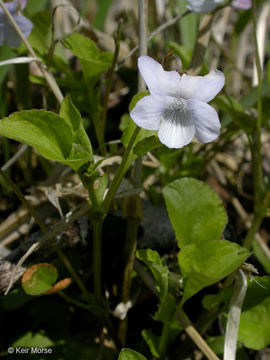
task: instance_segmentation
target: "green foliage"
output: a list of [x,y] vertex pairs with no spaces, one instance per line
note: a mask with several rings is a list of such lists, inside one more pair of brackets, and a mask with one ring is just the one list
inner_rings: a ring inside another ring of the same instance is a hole
[[270,291],[269,293],[270,285],[270,276],[259,277],[257,276],[250,279],[240,319],[238,340],[243,343],[247,348],[251,348],[256,350],[260,350],[270,344]]
[[[138,258],[146,264],[151,271],[155,279],[156,283],[156,287],[160,301],[158,309],[154,316],[154,320],[161,322],[165,325],[169,323],[168,331],[170,342],[172,342],[179,333],[182,328],[178,320],[174,317],[177,307],[176,300],[173,294],[169,293],[170,287],[170,276],[167,266],[163,265],[162,261],[159,255],[156,251],[149,249],[144,250],[137,250],[136,254]],[[142,334],[144,339],[148,345],[153,356],[157,356],[158,352],[159,352],[158,347],[161,338],[153,334],[151,330],[145,329]]]
[[[94,42],[90,38],[78,33],[74,33],[62,40],[62,44],[74,54],[79,59],[83,75],[84,85],[86,88],[87,99],[86,103],[87,111],[90,115],[92,121],[94,125],[95,131],[98,137],[100,122],[101,110],[100,101],[101,103],[100,94],[100,85],[97,85],[100,76],[108,70],[111,65],[113,57],[113,54],[109,52],[104,52],[100,51]],[[82,94],[80,90],[78,94]]]
[[[12,51],[8,45],[4,44],[5,45],[0,46],[0,61],[2,61],[6,60],[15,56],[14,52]],[[7,66],[1,66],[0,69],[0,92],[3,81],[5,78],[8,72],[10,65],[5,65]]]
[[[140,129],[140,131],[134,143],[130,158],[130,164],[138,157],[143,155],[148,151],[153,150],[157,146],[158,140],[154,138],[157,132],[153,130]],[[137,126],[132,120],[129,115],[125,114],[122,118],[122,122],[120,127],[123,132],[121,139],[121,141],[126,148],[131,137]],[[150,142],[147,141],[150,139]]]
[[[139,134],[136,139],[133,148],[133,155],[132,160],[143,155],[147,152],[152,150],[161,145],[156,135],[158,133],[153,130],[140,129]],[[122,118],[121,122],[120,127],[123,133],[121,139],[121,141],[126,148],[132,135],[137,125],[134,123],[129,115],[125,114]],[[129,112],[133,109],[138,101],[145,96],[149,95],[149,91],[145,91],[136,94],[132,99],[129,106]]]
[[73,54],[77,56],[80,61],[85,80],[87,82],[93,83],[93,79],[95,79],[103,73],[108,70],[112,62],[113,54],[109,52],[100,52],[98,48],[94,42],[90,39],[83,35],[78,33],[74,33],[62,40],[63,45],[70,50]]
[[270,86],[270,60],[268,60],[267,65],[267,78],[269,86]]
[[140,157],[147,153],[148,152],[153,150],[161,146],[162,146],[157,136],[153,135],[143,139],[136,144],[133,151],[135,152],[133,153],[139,157]]
[[252,245],[252,248],[256,257],[267,273],[270,274],[270,263],[269,258],[266,254],[264,250],[262,248],[260,244],[256,241],[254,241]]
[[27,295],[21,287],[18,287],[9,292],[6,296],[3,297],[2,302],[2,306],[5,311],[13,311],[18,309],[26,303],[32,300],[33,300],[32,296]]
[[[52,33],[51,24],[50,11],[44,10],[34,14],[31,18],[32,23],[33,21],[34,28],[27,40],[33,48],[38,56],[42,58],[45,64],[48,59],[48,54],[51,43]],[[52,58],[50,62],[50,68],[59,72],[67,74],[69,73],[69,64],[65,55],[63,47],[58,44],[56,44]],[[21,46],[22,51],[25,51],[25,46],[23,43]],[[44,78],[41,79],[43,86],[44,84]]]
[[161,303],[166,297],[168,292],[169,280],[169,272],[168,268],[164,265],[163,264],[159,255],[156,251],[149,249],[140,249],[142,250],[137,250],[136,254],[138,259],[144,262],[149,268],[153,274],[155,278],[156,282],[156,286],[160,299]]
[[94,23],[94,27],[97,29],[102,30],[106,19],[107,14],[112,2],[112,0],[99,0],[98,3],[98,8]]
[[88,154],[92,157],[92,146],[83,126],[82,119],[80,114],[78,110],[71,101],[67,96],[62,102],[59,115],[68,123],[71,129],[72,133],[72,148],[74,159],[79,155],[79,151],[82,154]]
[[52,287],[56,280],[58,276],[58,274],[55,268],[48,264],[45,263],[41,264],[35,265],[28,269],[24,275],[22,279],[22,286],[25,292],[29,295],[40,295],[44,293]]
[[140,92],[133,96],[133,97],[129,105],[129,112],[131,112],[135,106],[138,101],[144,97],[150,94],[150,92],[148,91],[142,91],[144,92]]
[[[194,46],[196,39],[197,30],[198,14],[192,13],[183,18],[179,23],[179,25],[181,33],[181,42],[186,49],[192,50]],[[177,2],[180,14],[183,14],[187,10],[186,6],[186,2],[185,2],[181,0],[177,0]]]
[[229,306],[229,304],[232,294],[232,288],[230,287],[226,288],[224,288],[220,290],[217,294],[211,294],[205,295],[202,301],[202,303],[203,307],[209,311],[214,308],[218,306],[223,303],[224,303]]
[[206,184],[198,180],[190,178],[182,178],[171,183],[163,189],[163,195],[165,199],[166,205],[171,222],[175,231],[176,236],[178,240],[178,246],[181,248],[187,245],[198,242],[214,240],[219,239],[227,221],[227,216],[221,201],[215,192]]
[[44,9],[49,0],[38,0],[40,1],[33,0],[29,0],[27,1],[26,10],[29,15],[32,15]]
[[184,294],[181,302],[182,304],[188,299],[203,288],[219,281],[227,276],[241,265],[246,259],[250,255],[249,251],[234,243],[224,240],[212,240],[210,241],[205,241],[197,242],[193,244],[187,245],[180,251],[178,257],[180,269],[185,280],[184,290]]
[[35,347],[39,347],[41,348],[50,347],[54,344],[52,340],[42,333],[41,332],[37,333],[34,333],[30,331],[15,341],[12,345],[12,347],[28,347],[26,348]]
[[83,127],[81,118],[79,113],[67,97],[63,102],[60,112],[63,117],[51,112],[44,110],[29,110],[14,113],[7,118],[0,120],[0,134],[12,139],[22,142],[34,147],[39,151],[41,155],[48,159],[56,161],[69,166],[76,170],[92,158],[92,150],[90,142]]
[[129,349],[122,349],[119,355],[118,360],[146,360],[146,358],[137,352],[133,350]]
[[226,98],[226,97],[221,95],[213,100],[213,103],[217,104],[224,112],[230,115],[233,121],[234,122],[242,129],[248,133],[252,133],[255,129],[256,119],[253,117],[243,112],[241,108],[241,106],[237,101],[230,97]]
[[142,336],[145,341],[147,344],[153,356],[157,358],[159,357],[158,346],[160,340],[159,336],[158,336],[151,331],[151,329],[144,329],[142,332]]

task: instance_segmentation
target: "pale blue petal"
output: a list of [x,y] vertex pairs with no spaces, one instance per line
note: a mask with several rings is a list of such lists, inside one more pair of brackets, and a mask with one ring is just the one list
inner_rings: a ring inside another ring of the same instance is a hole
[[[4,40],[8,45],[16,47],[19,47],[21,40],[19,36],[15,30],[14,29],[12,25],[8,20],[5,24],[4,31]],[[25,17],[21,15],[16,15],[16,13],[13,17],[16,22],[20,28],[25,37],[28,37],[33,27],[33,25],[30,20],[29,20]]]
[[131,112],[130,115],[134,122],[139,126],[145,129],[150,130],[158,130],[162,115],[165,110],[167,106],[167,102],[171,99],[166,99],[166,96],[154,95],[148,95],[139,100]]
[[231,4],[234,8],[242,10],[246,10],[251,8],[252,4],[251,0],[233,0]]
[[28,37],[31,32],[33,25],[31,21],[27,18],[21,15],[19,15],[15,14],[13,17],[16,22],[20,28],[25,37]]
[[225,78],[223,73],[218,70],[212,70],[210,73],[204,76],[190,76],[185,74],[181,76],[180,92],[180,96],[185,99],[195,98],[205,102],[208,102],[214,98],[220,91],[223,87],[225,82]]
[[[12,15],[15,14],[15,13],[17,9],[17,0],[16,0],[12,2],[8,2],[4,3],[5,6]],[[2,9],[1,7],[1,11],[3,11]]]
[[163,114],[159,129],[158,136],[161,142],[165,145],[170,148],[181,148],[191,142],[194,136],[195,132],[195,128],[192,114],[189,110],[185,100],[182,99],[176,103],[172,106],[168,107]]
[[138,66],[141,74],[144,79],[151,94],[157,94],[161,95],[161,94],[174,97],[179,97],[180,81],[180,75],[175,71],[165,71],[159,63],[153,59],[147,56],[140,56],[138,60]]
[[223,0],[187,0],[189,4],[187,7],[190,11],[198,13],[203,12],[208,12],[213,10],[223,2]]
[[198,140],[203,143],[213,142],[220,134],[220,123],[218,115],[215,109],[206,103],[196,99],[187,100],[187,104],[193,116],[195,127],[195,135]]

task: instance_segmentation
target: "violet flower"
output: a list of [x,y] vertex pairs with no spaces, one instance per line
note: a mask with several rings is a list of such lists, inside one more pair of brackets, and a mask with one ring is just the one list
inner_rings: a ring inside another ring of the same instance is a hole
[[[214,10],[217,7],[223,3],[224,3],[224,0],[187,0],[188,2],[187,8],[191,11],[196,13],[207,12]],[[233,0],[231,4],[234,8],[246,10],[250,8],[252,4],[251,5],[251,0]]]
[[[0,45],[3,45],[4,42],[11,46],[19,47],[21,40],[14,28],[1,7],[0,8]],[[25,37],[28,37],[33,27],[33,25],[30,20],[23,16],[17,14],[17,0],[16,1],[5,3],[6,7],[21,30]]]
[[241,10],[246,10],[250,9],[252,5],[252,1],[250,0],[236,0],[232,1],[231,5],[235,8]]
[[187,0],[188,2],[187,8],[191,11],[196,13],[207,12],[214,10],[217,7],[225,0]]
[[181,75],[175,71],[164,71],[160,64],[148,56],[141,56],[138,60],[138,66],[151,94],[144,97],[137,102],[130,115],[134,122],[139,126],[145,129],[152,130],[158,130],[158,136],[161,142],[170,148],[181,148],[191,142],[194,136],[202,143],[207,143],[213,141],[219,136],[220,130],[220,122],[216,110],[206,103],[214,98],[224,85],[225,80],[224,75],[221,71],[213,70],[206,76],[190,76],[185,74]]

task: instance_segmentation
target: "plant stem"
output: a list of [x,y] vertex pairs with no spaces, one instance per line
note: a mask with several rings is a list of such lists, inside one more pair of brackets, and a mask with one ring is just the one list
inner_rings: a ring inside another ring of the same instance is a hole
[[[61,103],[63,99],[63,96],[53,76],[42,62],[41,60],[36,62],[43,75],[59,103]],[[37,57],[33,49],[25,37],[20,28],[17,24],[8,10],[5,6],[2,0],[0,0],[0,5],[6,15],[17,33],[26,47],[29,53],[33,58],[37,58]]]
[[[138,0],[138,9],[139,29],[139,56],[148,54],[147,53],[147,1],[143,0]],[[138,76],[138,91],[140,92],[145,90],[146,88],[145,82],[142,76],[139,71]]]
[[[185,17],[186,15],[190,14],[190,11],[189,10],[184,13],[185,14],[179,15],[169,20],[163,24],[158,27],[157,29],[150,33],[147,37],[147,42],[163,31],[167,28],[173,25],[178,21]],[[118,70],[126,61],[127,60],[139,49],[139,46],[137,44],[128,54],[128,55],[117,64],[116,70]]]
[[118,168],[110,186],[105,198],[103,202],[102,209],[104,214],[107,214],[108,211],[115,194],[128,168],[127,166],[131,158],[132,153],[131,153],[133,146],[140,131],[140,128],[137,126],[134,131],[130,139],[126,149],[121,163]]
[[78,286],[87,301],[88,297],[89,299],[89,294],[84,284],[80,278],[77,274],[75,270],[67,257],[59,247],[58,245],[54,245],[55,250],[61,260]]
[[264,189],[262,168],[261,149],[261,135],[262,113],[262,74],[259,51],[256,30],[257,25],[256,16],[256,7],[255,0],[252,0],[252,16],[253,32],[253,36],[255,47],[255,57],[258,80],[257,92],[258,96],[257,105],[257,115],[256,130],[251,142],[252,164],[253,169],[254,197],[254,217],[252,223],[244,240],[243,244],[246,248],[250,249],[255,238],[255,236],[259,229],[262,221],[265,215],[264,200]]
[[[125,304],[129,301],[130,297],[130,292],[132,281],[132,273],[134,265],[135,257],[135,253],[137,245],[137,236],[138,228],[140,223],[140,219],[134,218],[127,218],[127,229],[125,243],[126,250],[124,255],[124,259],[127,259],[124,270],[124,276],[122,288],[121,302]],[[128,325],[128,317],[126,316],[119,324],[118,332],[118,336],[122,344],[124,345],[126,340],[126,336]],[[139,197],[137,201],[142,201]],[[126,199],[129,201],[129,198]]]
[[243,242],[243,246],[248,249],[250,249],[254,240],[255,240],[256,233],[257,233],[260,227],[264,216],[260,214],[257,214],[255,213],[250,227],[245,238]]
[[100,305],[102,301],[102,228],[103,222],[102,218],[98,220],[94,220],[93,227],[93,260],[94,292],[97,300]]
[[199,25],[199,28],[195,45],[191,61],[189,65],[189,74],[196,75],[199,73],[206,50],[207,49],[211,33],[211,27],[213,22],[214,16],[212,13],[210,14],[205,14],[202,19]]
[[163,324],[162,331],[158,347],[158,351],[160,359],[164,359],[165,356],[167,351],[168,344],[168,340],[170,333],[171,318],[166,320],[168,321],[167,322]]
[[91,311],[89,309],[89,305],[83,303],[71,297],[62,291],[59,291],[55,293],[67,301],[67,302],[72,304],[87,311]]
[[[124,270],[124,275],[121,301],[125,304],[129,301],[132,278],[132,273],[134,265],[136,246],[137,248],[137,235],[140,222],[142,218],[142,209],[141,200],[138,195],[137,197],[131,197],[126,199],[127,209],[127,230],[125,242],[125,252],[124,259],[127,259]],[[147,55],[147,38],[148,0],[138,0],[139,37],[139,55]],[[134,163],[133,176],[133,186],[136,188],[141,185],[142,169],[142,162],[141,158],[137,158]],[[125,344],[126,335],[128,323],[128,317],[126,316],[119,324],[118,334],[121,342]],[[138,73],[138,92],[142,92],[147,88],[144,80],[140,73]],[[124,209],[123,210],[123,216],[124,214]]]
[[101,207],[101,212],[97,214],[98,218],[94,220],[93,227],[94,234],[93,235],[93,264],[94,284],[95,294],[98,301],[101,302],[102,298],[102,292],[101,275],[102,265],[101,267],[102,259],[101,255],[102,245],[102,227],[104,219],[107,214],[112,201],[117,190],[129,166],[127,166],[132,155],[132,148],[137,137],[140,131],[140,127],[136,127],[131,137],[123,157],[121,163],[118,168],[110,186],[106,196]]
[[180,322],[183,326],[186,332],[192,340],[203,353],[209,360],[219,360],[219,359],[209,346],[207,344],[201,336],[192,325],[190,321],[182,309],[177,312],[177,316]]
[[118,24],[117,32],[115,40],[115,50],[113,59],[111,67],[108,74],[108,80],[106,88],[105,97],[101,116],[100,131],[100,144],[102,152],[105,153],[104,145],[104,141],[105,125],[108,106],[109,97],[111,90],[113,81],[113,77],[115,72],[116,63],[118,58],[120,46],[121,32],[122,24],[123,22],[121,18]]
[[67,302],[72,304],[89,312],[97,318],[97,321],[99,321],[107,328],[108,332],[115,344],[115,345],[119,351],[122,347],[116,334],[115,333],[113,326],[108,316],[102,314],[102,315],[97,312],[96,306],[92,307],[89,305],[83,303],[71,297],[62,291],[60,291],[56,293],[58,295],[67,301]]
[[255,0],[252,0],[252,13],[253,31],[253,35],[255,47],[255,53],[256,65],[258,80],[257,92],[258,94],[257,109],[257,113],[256,132],[254,138],[255,156],[253,160],[254,171],[254,179],[255,201],[257,204],[262,200],[263,196],[263,185],[262,172],[261,149],[261,135],[262,113],[262,73],[260,59],[258,44],[256,30],[257,25],[256,16],[256,9]]

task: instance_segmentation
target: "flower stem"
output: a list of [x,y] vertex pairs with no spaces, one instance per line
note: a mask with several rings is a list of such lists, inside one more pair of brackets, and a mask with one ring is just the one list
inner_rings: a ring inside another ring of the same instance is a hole
[[123,177],[128,169],[129,161],[131,160],[132,152],[131,152],[134,144],[138,135],[141,129],[137,126],[134,131],[130,139],[126,149],[121,163],[118,168],[110,186],[102,205],[102,209],[104,214],[107,214],[108,211],[115,194],[123,178]]
[[243,244],[246,248],[250,249],[255,238],[255,236],[259,229],[262,221],[265,215],[264,198],[264,188],[262,168],[261,149],[261,135],[262,113],[262,73],[257,37],[256,30],[257,26],[256,13],[256,7],[255,0],[252,0],[252,13],[253,35],[254,42],[255,48],[255,58],[257,73],[258,80],[257,93],[258,97],[257,104],[257,119],[255,133],[253,137],[251,142],[252,164],[253,170],[254,202],[254,217],[252,223],[244,240]]
[[[139,55],[146,55],[147,53],[147,1],[143,0],[138,0],[138,9],[139,29]],[[139,72],[138,75],[138,91],[144,91],[146,88],[145,82],[141,74]]]

